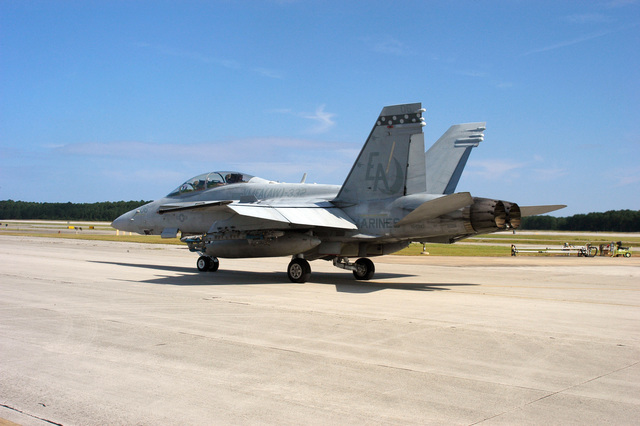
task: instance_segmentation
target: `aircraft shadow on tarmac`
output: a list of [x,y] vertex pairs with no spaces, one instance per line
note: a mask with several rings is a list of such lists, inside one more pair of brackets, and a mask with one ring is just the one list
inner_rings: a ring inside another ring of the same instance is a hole
[[[233,270],[227,269],[214,272],[198,272],[191,268],[175,266],[151,264],[141,264],[117,262],[91,261],[89,262],[148,269],[158,271],[169,271],[180,275],[163,276],[139,281],[154,284],[184,286],[273,284],[282,284],[298,286],[303,284],[290,283],[283,272],[255,272],[243,270]],[[322,284],[335,285],[336,291],[349,293],[362,294],[374,292],[386,289],[393,289],[419,291],[445,291],[451,289],[448,287],[469,286],[477,286],[481,284],[467,283],[446,283],[382,282],[378,280],[395,279],[400,279],[404,277],[413,277],[417,275],[386,273],[377,272],[373,280],[369,281],[356,281],[350,273],[342,272],[331,273],[323,272],[314,272],[308,284]]]

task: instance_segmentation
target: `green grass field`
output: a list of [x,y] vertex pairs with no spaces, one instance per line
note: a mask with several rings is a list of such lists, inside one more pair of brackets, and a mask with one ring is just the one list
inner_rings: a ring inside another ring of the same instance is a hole
[[[541,232],[538,234],[506,234],[504,233],[479,235],[466,239],[467,242],[488,243],[525,244],[543,244],[555,245],[562,244],[566,242],[575,246],[589,244],[596,245],[621,240],[619,238],[593,233],[583,234],[571,232],[562,233],[561,235],[554,235]],[[635,246],[640,245],[640,234],[626,234],[622,240],[624,246],[630,245]]]
[[[466,244],[427,244],[425,247],[427,253],[432,256],[466,256],[483,257],[506,256],[510,256],[510,248],[499,245],[467,245]],[[408,247],[396,253],[398,255],[405,255],[410,256],[421,255],[423,248],[423,244],[413,243]]]

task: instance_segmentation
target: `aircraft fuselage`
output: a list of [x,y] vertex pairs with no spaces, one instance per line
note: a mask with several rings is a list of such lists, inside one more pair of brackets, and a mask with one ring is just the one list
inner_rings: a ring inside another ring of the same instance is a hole
[[[321,259],[332,260],[335,266],[352,271],[357,279],[371,279],[375,269],[368,257],[394,253],[413,241],[451,243],[475,234],[518,228],[522,211],[516,203],[473,197],[467,192],[454,192],[470,151],[484,139],[485,122],[454,125],[425,154],[421,103],[384,107],[342,186],[299,183],[280,183],[233,171],[218,171],[201,174],[186,181],[165,197],[122,215],[112,225],[121,230],[171,238],[179,234],[191,251],[201,253],[196,265],[200,271],[218,270],[219,258],[247,258],[291,255],[292,259],[287,272],[292,282],[305,282],[311,272],[308,260]],[[555,210],[564,206],[538,206],[533,214]],[[354,264],[348,260],[359,256]]]

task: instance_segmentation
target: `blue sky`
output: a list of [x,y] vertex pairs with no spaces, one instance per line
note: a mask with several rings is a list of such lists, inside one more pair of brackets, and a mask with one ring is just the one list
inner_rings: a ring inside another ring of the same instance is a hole
[[421,101],[426,109],[425,140],[428,148],[452,124],[486,120],[485,140],[473,152],[457,190],[527,205],[568,203],[558,216],[616,209],[640,209],[640,2],[631,0],[574,1],[351,1],[16,1],[0,0],[0,199],[55,202],[90,202],[160,198],[189,177],[212,170],[236,170],[273,180],[297,182],[306,171],[308,182],[342,184],[383,105]]

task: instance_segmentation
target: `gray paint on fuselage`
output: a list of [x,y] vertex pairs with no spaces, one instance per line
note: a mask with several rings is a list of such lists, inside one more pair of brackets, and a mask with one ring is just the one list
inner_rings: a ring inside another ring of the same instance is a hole
[[462,210],[458,210],[442,216],[439,220],[434,220],[427,223],[413,224],[402,226],[397,226],[398,222],[410,212],[416,209],[419,205],[443,196],[439,194],[430,194],[422,193],[402,197],[364,202],[343,209],[354,221],[359,229],[358,233],[388,241],[397,241],[402,239],[435,235],[456,234],[463,233],[465,228],[460,221]]
[[241,183],[211,189],[178,198],[171,198],[172,202],[179,201],[224,200],[239,200],[246,197],[254,197],[261,202],[268,201],[275,201],[283,199],[290,200],[299,198],[306,203],[315,199],[325,201],[334,199],[341,186],[335,185],[303,184],[299,183],[292,184],[288,183]]
[[[333,185],[265,183],[244,183],[215,188],[179,197],[166,197],[155,201],[139,208],[140,213],[133,215],[134,232],[147,232],[158,236],[166,228],[178,228],[184,234],[203,234],[209,232],[214,223],[223,224],[235,223],[243,227],[250,227],[254,219],[238,217],[235,212],[225,209],[176,211],[157,214],[158,208],[163,205],[178,202],[193,202],[207,200],[238,200],[245,197],[255,197],[259,204],[278,206],[282,205],[295,206],[297,201],[306,206],[313,202],[327,204],[336,196],[341,187]],[[383,241],[397,241],[410,237],[419,238],[416,234],[425,236],[459,234],[464,232],[464,227],[458,222],[462,212],[454,212],[435,221],[398,227],[397,223],[411,211],[421,204],[442,196],[426,193],[387,199],[364,201],[355,205],[341,208],[358,226],[358,231],[348,232],[339,238],[343,241],[359,241],[363,235],[379,238]],[[256,220],[256,229],[263,229],[267,224],[260,226]]]
[[253,197],[262,205],[295,205],[297,201],[305,205],[316,202],[326,202],[334,198],[341,187],[336,185],[273,183],[237,183],[181,195],[176,197],[165,197],[140,207],[136,211],[140,212],[132,215],[133,220],[130,224],[130,231],[158,235],[166,228],[178,228],[184,233],[204,234],[208,232],[213,223],[227,221],[237,214],[226,209],[212,210],[196,210],[156,213],[161,205],[182,202],[237,200]]

